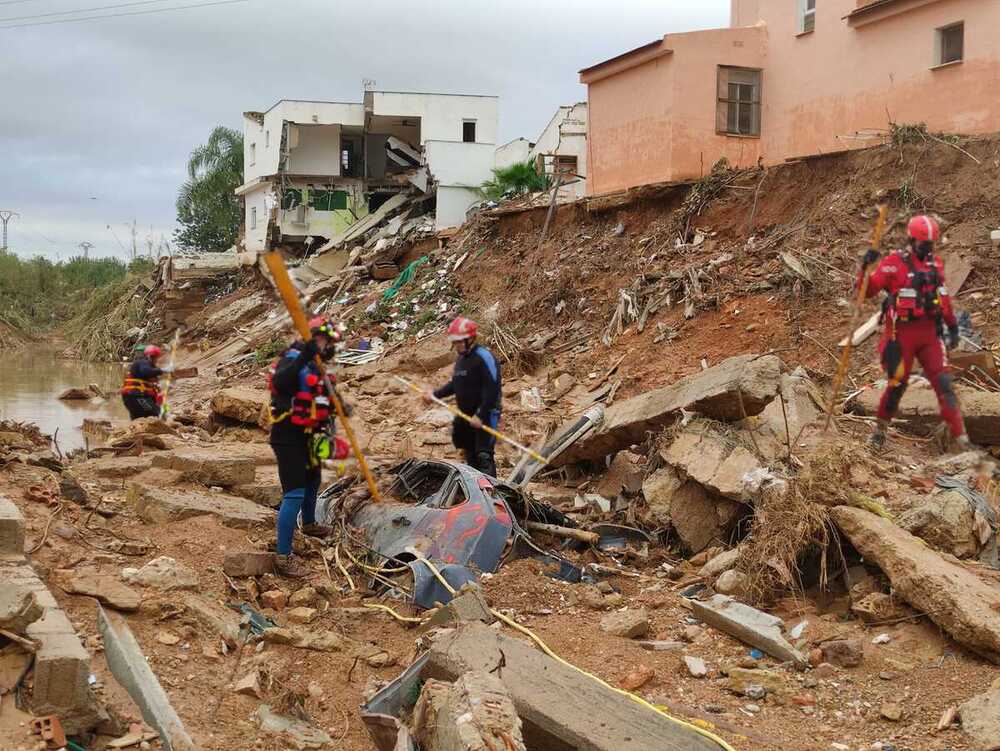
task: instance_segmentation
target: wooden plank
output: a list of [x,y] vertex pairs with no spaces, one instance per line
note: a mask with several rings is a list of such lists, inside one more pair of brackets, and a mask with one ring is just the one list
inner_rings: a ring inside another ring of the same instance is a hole
[[453,681],[469,670],[484,670],[498,676],[506,686],[522,721],[526,747],[554,751],[639,751],[719,751],[714,741],[623,695],[574,669],[549,657],[526,642],[505,636],[482,624],[472,623],[435,639],[420,677]]
[[199,373],[197,367],[189,367],[176,369],[172,375],[173,380],[197,377]]

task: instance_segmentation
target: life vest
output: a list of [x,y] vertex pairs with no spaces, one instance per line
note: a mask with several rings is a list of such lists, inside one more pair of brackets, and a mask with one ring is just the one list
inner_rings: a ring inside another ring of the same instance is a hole
[[330,416],[330,400],[324,380],[311,366],[304,366],[299,374],[299,388],[292,397],[289,404],[288,396],[277,390],[274,384],[274,375],[280,361],[296,348],[291,348],[282,357],[272,363],[268,371],[267,380],[268,389],[271,394],[270,418],[273,424],[287,419],[293,424],[310,431],[325,427]]
[[942,312],[942,298],[949,296],[937,268],[937,260],[935,256],[930,257],[927,270],[918,270],[910,253],[904,253],[902,258],[908,268],[907,275],[907,284],[892,295],[886,298],[884,313],[890,315],[893,321],[905,322],[917,320],[938,319]]
[[120,393],[123,396],[148,396],[153,398],[157,404],[162,403],[162,395],[159,389],[158,378],[143,379],[136,376],[135,371],[137,363],[133,362],[130,366],[126,374]]

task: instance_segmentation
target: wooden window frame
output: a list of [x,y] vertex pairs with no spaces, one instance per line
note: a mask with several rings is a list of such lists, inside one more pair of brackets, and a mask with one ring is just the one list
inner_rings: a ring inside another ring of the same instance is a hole
[[[749,68],[740,66],[721,65],[717,67],[717,94],[716,133],[724,136],[748,138],[760,138],[762,127],[762,102],[763,70],[756,68]],[[743,81],[730,81],[728,71],[734,71],[740,74],[753,74],[757,80],[751,83]],[[740,131],[741,109],[749,108],[750,125],[747,132]],[[734,85],[738,87],[752,86],[749,99],[742,98],[739,88],[734,99],[732,89]],[[736,106],[736,129],[730,127],[732,106]]]

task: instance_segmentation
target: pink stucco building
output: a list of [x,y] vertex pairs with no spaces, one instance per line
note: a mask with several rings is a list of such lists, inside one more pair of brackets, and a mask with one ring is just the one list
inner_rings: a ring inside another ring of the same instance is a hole
[[732,0],[731,28],[673,34],[580,71],[580,78],[588,87],[589,111],[588,154],[588,194],[595,195],[650,183],[699,177],[724,155],[734,167],[778,163],[792,158],[872,145],[892,122],[900,124],[926,123],[931,130],[969,134],[1000,131],[1000,0]]

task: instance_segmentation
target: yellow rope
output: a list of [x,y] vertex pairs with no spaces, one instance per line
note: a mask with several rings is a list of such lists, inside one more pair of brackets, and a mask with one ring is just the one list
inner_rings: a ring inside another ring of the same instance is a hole
[[352,591],[356,591],[356,587],[352,578],[341,562],[339,554],[340,544],[334,547],[334,556],[337,567],[346,579]]
[[[491,608],[490,612],[502,622],[527,636],[546,654],[560,663],[576,671],[618,694],[622,695],[663,716],[676,724],[689,729],[702,736],[716,743],[724,751],[735,751],[735,749],[723,739],[704,728],[671,715],[659,707],[632,693],[613,686],[596,676],[563,659],[546,645],[544,641],[530,630],[503,614]],[[456,590],[452,587],[431,562],[418,554],[417,559],[427,566],[432,573],[451,594],[457,594]]]
[[362,605],[366,608],[378,609],[388,613],[397,620],[407,623],[415,623],[420,624],[424,623],[427,619],[403,616],[401,615],[391,608],[385,605],[372,603]]

